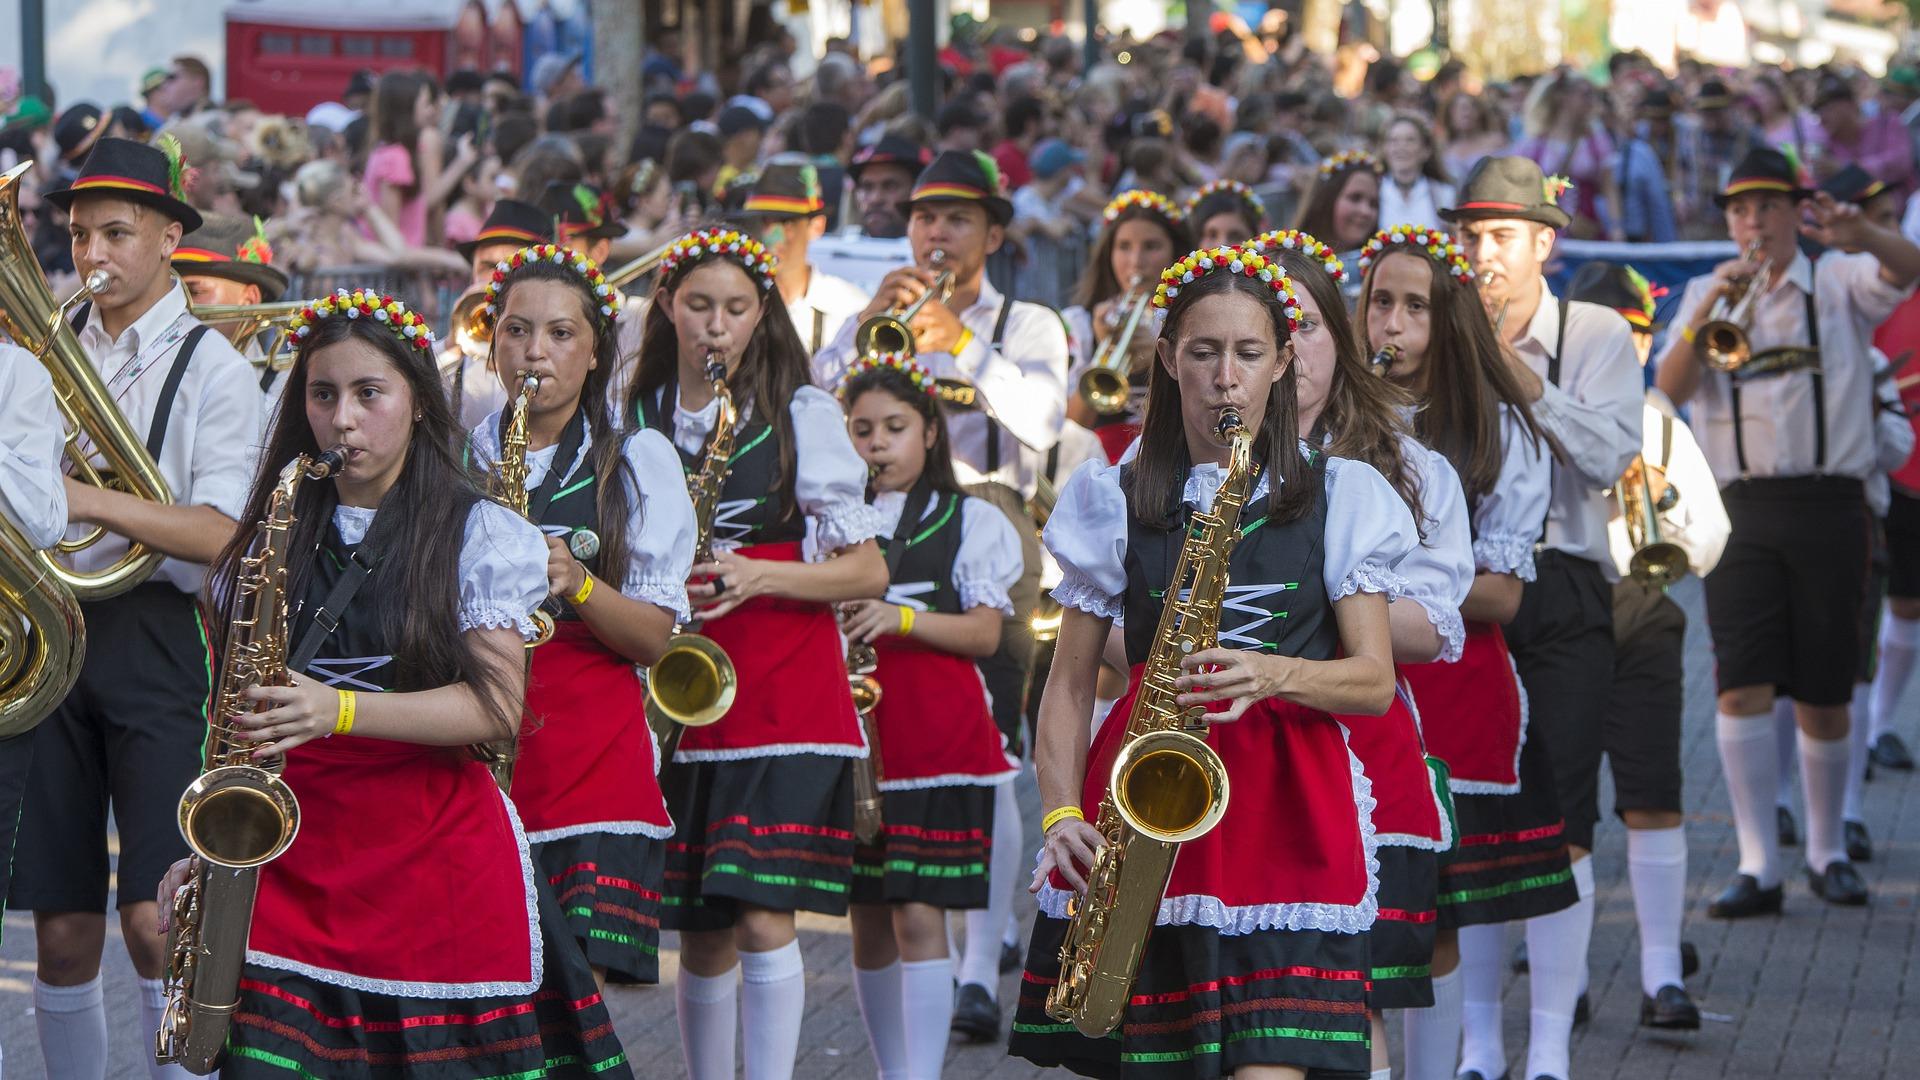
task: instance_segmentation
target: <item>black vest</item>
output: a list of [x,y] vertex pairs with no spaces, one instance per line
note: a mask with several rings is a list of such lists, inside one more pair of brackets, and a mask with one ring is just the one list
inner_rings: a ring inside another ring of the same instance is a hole
[[962,611],[959,594],[953,583],[953,570],[961,542],[964,496],[940,493],[930,501],[929,511],[915,527],[899,529],[907,539],[881,538],[882,549],[890,555],[894,542],[906,545],[892,574],[888,597],[891,603],[909,599],[924,605],[925,611],[955,615]]
[[[544,535],[564,538],[581,529],[595,530],[604,537],[605,531],[600,527],[597,507],[598,484],[593,453],[588,445],[580,469],[562,481],[543,511],[534,508],[536,522]],[[580,560],[589,572],[617,586],[625,579],[624,571],[610,578],[601,568],[602,556],[597,552],[592,558]],[[548,612],[557,620],[575,620],[579,618],[571,604],[548,604]],[[563,472],[572,463],[558,461],[558,453],[550,468]]]
[[[393,690],[398,683],[392,654],[382,626],[379,592],[370,580],[352,598],[306,668],[306,674],[338,689],[376,692]],[[303,597],[295,598],[298,608],[290,613],[288,640],[290,647],[304,639],[316,613],[348,567],[351,557],[362,545],[346,545],[335,522],[330,520],[310,567]]]
[[[757,415],[749,418],[739,430],[713,528],[713,539],[751,545],[800,541],[805,535],[805,520],[798,512],[783,518],[782,509],[790,502],[795,478],[786,476],[777,488],[775,482],[779,460],[778,441],[770,424]],[[642,395],[636,414],[637,427],[657,429],[672,442],[671,413],[663,409],[663,402],[677,402],[677,379],[673,379],[654,394]],[[675,444],[689,479],[700,470],[704,454],[687,454]]]
[[[1315,497],[1306,513],[1292,523],[1280,524],[1271,519],[1271,496],[1247,504],[1240,515],[1241,537],[1231,554],[1227,590],[1220,609],[1220,645],[1315,660],[1332,659],[1338,652],[1340,640],[1323,579],[1326,516],[1325,455],[1315,452],[1306,482],[1314,485]],[[1175,570],[1186,535],[1184,524],[1167,530],[1147,526],[1133,512],[1129,494],[1124,636],[1128,662],[1135,665],[1147,659],[1160,619],[1166,587]]]

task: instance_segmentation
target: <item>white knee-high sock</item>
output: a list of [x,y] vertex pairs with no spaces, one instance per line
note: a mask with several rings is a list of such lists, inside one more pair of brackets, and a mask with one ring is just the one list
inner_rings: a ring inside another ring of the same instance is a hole
[[733,1080],[735,1072],[739,966],[716,976],[700,976],[681,968],[676,985],[676,1009],[689,1080]]
[[[167,999],[165,981],[158,979],[138,979],[137,983],[141,1017],[141,1030],[151,1040],[151,1033],[159,1031],[164,1014]],[[180,1064],[160,1065],[153,1060],[151,1053],[141,1055],[146,1064],[150,1080],[194,1080],[194,1075]]]
[[1890,610],[1885,613],[1880,629],[1878,665],[1872,692],[1870,739],[1875,739],[1892,728],[1901,696],[1920,655],[1920,620],[1905,619],[1895,616]]
[[905,1039],[907,1058],[907,1074],[910,1080],[940,1080],[951,1032],[951,1023],[954,998],[952,960],[943,956],[937,959],[901,963]]
[[1841,814],[1847,771],[1851,754],[1848,737],[1829,740],[1815,739],[1802,732],[1799,737],[1799,752],[1805,787],[1807,819],[1804,841],[1808,867],[1821,871],[1834,861],[1845,859]]
[[1775,797],[1776,805],[1791,810],[1794,804],[1793,793],[1795,774],[1797,720],[1792,699],[1782,696],[1775,699],[1772,716],[1777,759],[1779,763]]
[[1477,1070],[1490,1079],[1506,1072],[1506,1058],[1501,1017],[1501,986],[1506,937],[1505,924],[1463,926],[1458,932],[1462,986],[1462,1037],[1459,1067],[1461,1071]]
[[1370,1080],[1393,1080],[1393,1073],[1391,1067],[1371,1071],[1370,1076]]
[[853,968],[855,993],[862,1020],[866,1030],[880,1080],[905,1080],[908,1058],[902,997],[901,963],[897,960],[879,969]]
[[1780,769],[1771,713],[1754,716],[1734,716],[1719,712],[1716,716],[1716,737],[1730,803],[1734,814],[1740,856],[1739,872],[1754,877],[1762,888],[1769,888],[1780,883],[1780,857],[1773,798]]
[[1641,944],[1640,957],[1643,992],[1651,997],[1666,985],[1683,985],[1680,943],[1685,899],[1687,852],[1684,826],[1659,829],[1628,829],[1628,871]]
[[959,970],[959,983],[981,985],[996,1000],[999,981],[999,960],[1003,933],[1010,919],[1023,856],[1022,822],[1013,783],[1009,780],[995,787],[993,831],[988,888],[988,908],[967,911],[965,915],[965,945]]
[[1849,711],[1850,724],[1848,738],[1849,754],[1842,806],[1843,821],[1864,822],[1863,793],[1868,757],[1870,719],[1868,703],[1871,693],[1870,683],[1855,683]]
[[93,980],[75,986],[55,987],[35,979],[33,985],[34,1013],[48,1080],[105,1080],[108,1045],[102,978],[97,975]]
[[1592,859],[1584,857],[1571,865],[1580,900],[1567,909],[1526,920],[1531,998],[1527,1077],[1547,1076],[1565,1080],[1570,1074],[1570,1036],[1577,1000],[1586,980],[1587,955],[1594,915]]
[[805,996],[804,965],[797,941],[767,952],[740,952],[742,976],[741,1017],[745,1037],[744,1056],[745,1075],[751,1080],[788,1080],[792,1075],[804,1012]]
[[1427,1009],[1412,1009],[1404,1011],[1404,1080],[1454,1080],[1460,1037],[1462,1000],[1462,973],[1457,967],[1453,972],[1432,978],[1434,1005]]

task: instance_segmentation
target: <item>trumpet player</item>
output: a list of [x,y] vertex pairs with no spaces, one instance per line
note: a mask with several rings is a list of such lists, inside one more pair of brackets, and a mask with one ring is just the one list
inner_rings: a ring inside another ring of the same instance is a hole
[[816,167],[811,162],[773,162],[763,166],[736,218],[774,254],[778,263],[777,284],[795,329],[810,357],[836,338],[844,325],[866,307],[871,298],[858,287],[811,264],[808,255],[810,245],[826,233],[827,212]]
[[200,617],[194,605],[210,563],[233,533],[251,476],[260,418],[259,391],[250,368],[229,342],[194,319],[169,263],[184,233],[200,228],[202,218],[181,196],[178,146],[163,138],[159,147],[102,137],[70,187],[45,197],[69,212],[72,258],[81,275],[104,274],[106,283],[70,315],[79,345],[173,496],[171,506],[67,478],[69,540],[100,526],[105,536],[64,561],[75,571],[93,572],[118,564],[135,542],[166,557],[149,580],[113,597],[82,602],[90,647],[77,687],[34,733],[35,765],[25,796],[10,896],[14,907],[34,912],[37,944],[36,1017],[50,1076],[102,1076],[107,1056],[106,1015],[99,972],[109,891],[108,808],[120,832],[116,900],[123,938],[138,977],[143,1030],[159,1027],[166,957],[152,897],[163,872],[187,851],[173,818],[180,793],[198,774],[210,681]]
[[[1776,689],[1792,696],[1799,730],[1798,747],[1807,807],[1806,870],[1811,891],[1833,904],[1864,904],[1869,890],[1844,850],[1842,812],[1849,755],[1849,704],[1861,647],[1859,619],[1868,568],[1868,520],[1863,481],[1875,464],[1870,335],[1920,279],[1920,248],[1827,193],[1809,193],[1783,154],[1759,149],[1740,161],[1718,199],[1733,240],[1754,257],[1730,261],[1688,284],[1674,314],[1658,373],[1658,386],[1677,404],[1693,403],[1693,420],[1732,521],[1732,538],[1706,585],[1709,624],[1717,659],[1717,739],[1739,838],[1740,872],[1708,909],[1715,917],[1734,918],[1781,911],[1783,871],[1772,807],[1780,761],[1770,721]],[[1751,295],[1743,351],[1755,360],[1795,349],[1810,361],[1765,377],[1745,377],[1707,366],[1702,332],[1738,282],[1741,296]],[[1802,234],[1839,250],[1811,262],[1797,248]]]
[[[540,198],[539,207],[550,216],[554,244],[585,258],[604,271],[615,239],[625,234],[626,225],[620,220],[617,205],[595,186],[584,183],[554,182],[550,182]],[[616,365],[606,381],[607,402],[617,414],[624,399],[643,333],[646,309],[644,299],[625,299],[616,307],[615,344]]]
[[[1602,739],[1614,783],[1615,811],[1627,829],[1627,866],[1640,942],[1641,1026],[1692,1031],[1700,1026],[1700,1013],[1686,991],[1681,935],[1685,898],[1687,851],[1682,812],[1681,736],[1686,619],[1683,609],[1667,595],[1666,584],[1682,575],[1711,573],[1725,546],[1730,528],[1713,474],[1687,426],[1676,418],[1671,404],[1657,387],[1646,390],[1641,454],[1617,483],[1608,543],[1619,578],[1613,585],[1614,667]],[[1630,267],[1597,261],[1584,266],[1570,286],[1571,298],[1616,309],[1631,326],[1636,352],[1644,365],[1652,351],[1656,295],[1647,280]]]

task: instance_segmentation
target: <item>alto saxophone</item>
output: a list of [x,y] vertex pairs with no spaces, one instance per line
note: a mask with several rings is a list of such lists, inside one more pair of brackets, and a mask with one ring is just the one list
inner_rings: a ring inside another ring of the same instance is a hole
[[242,738],[231,717],[264,709],[242,696],[250,687],[291,685],[287,670],[287,557],[297,491],[304,480],[330,477],[345,461],[337,447],[312,458],[303,453],[281,471],[249,553],[242,558],[229,605],[229,627],[204,754],[204,770],[181,797],[178,813],[180,830],[196,857],[191,878],[174,900],[166,1010],[155,1038],[155,1058],[161,1065],[177,1063],[202,1076],[219,1067],[238,997],[238,985],[248,943],[260,867],[285,853],[299,829],[300,805],[281,775],[284,758],[260,764],[252,759],[253,744]]
[[[531,520],[530,497],[527,487],[530,406],[539,393],[542,376],[527,371],[518,378],[519,388],[513,403],[507,426],[501,438],[501,455],[492,470],[493,495],[522,517]],[[554,619],[544,606],[533,613],[536,635],[529,648],[546,643],[555,633]],[[558,469],[565,466],[557,460],[552,467]]]
[[1220,608],[1228,581],[1230,554],[1239,537],[1238,520],[1251,488],[1251,436],[1234,409],[1223,412],[1216,431],[1232,445],[1228,471],[1210,511],[1194,513],[1163,606],[1141,682],[1094,826],[1104,839],[1088,875],[1086,894],[1069,902],[1070,925],[1060,951],[1061,975],[1046,999],[1047,1014],[1091,1037],[1104,1037],[1118,1026],[1181,843],[1203,836],[1220,821],[1229,800],[1229,782],[1222,760],[1204,741],[1208,727],[1205,707],[1177,705],[1175,684],[1184,656],[1216,646]]
[[846,664],[852,696],[867,744],[867,756],[853,760],[852,769],[855,839],[869,845],[878,843],[883,827],[883,796],[878,785],[884,778],[876,711],[884,692],[875,675],[878,666],[877,653],[871,644],[850,642],[846,650]]

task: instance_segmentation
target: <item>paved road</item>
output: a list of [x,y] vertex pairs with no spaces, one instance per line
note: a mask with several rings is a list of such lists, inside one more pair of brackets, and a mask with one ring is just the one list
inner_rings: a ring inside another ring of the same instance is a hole
[[[1877,844],[1877,860],[1865,870],[1876,891],[1868,909],[1833,909],[1812,898],[1798,879],[1790,883],[1784,917],[1732,924],[1706,919],[1705,902],[1734,871],[1737,855],[1712,735],[1710,657],[1698,617],[1688,641],[1688,688],[1685,744],[1690,857],[1688,938],[1699,946],[1704,967],[1692,982],[1696,999],[1712,1018],[1696,1035],[1651,1035],[1637,1028],[1638,966],[1631,900],[1625,877],[1623,830],[1604,822],[1597,844],[1598,915],[1591,956],[1595,1018],[1573,1041],[1576,1080],[1735,1077],[1907,1077],[1920,1073],[1920,920],[1916,920],[1916,893],[1920,891],[1920,785],[1911,774],[1882,774],[1868,788],[1868,811]],[[850,984],[849,941],[844,922],[810,916],[801,920],[808,970],[808,1015],[797,1076],[806,1080],[849,1080],[873,1075]],[[663,951],[662,987],[609,992],[614,1015],[644,1078],[681,1077],[671,984],[677,973],[674,953]],[[31,927],[26,916],[13,915],[0,948],[0,1040],[12,1080],[42,1079],[30,1007]],[[114,1040],[111,1076],[131,1080],[145,1076],[141,1057],[149,1037],[138,1028],[125,957],[109,942],[109,1018]],[[1008,1059],[1001,1048],[953,1046],[949,1077],[1036,1077],[1040,1072]],[[1524,1066],[1526,983],[1518,979],[1507,999],[1508,1046],[1516,1069]],[[1678,590],[1691,613],[1699,613],[1697,585]],[[1029,776],[1022,789],[1030,808],[1035,797]],[[1014,975],[1002,987],[1003,1000],[1011,1000]]]

